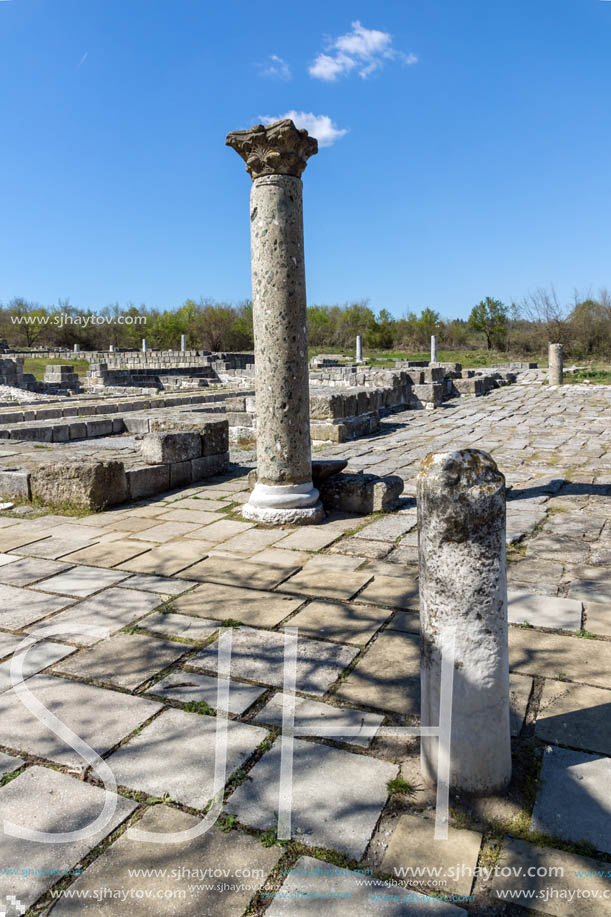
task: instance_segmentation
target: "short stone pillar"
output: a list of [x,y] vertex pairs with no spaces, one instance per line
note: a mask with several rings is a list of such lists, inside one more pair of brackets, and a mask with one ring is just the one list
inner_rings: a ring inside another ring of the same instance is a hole
[[562,344],[556,343],[549,343],[548,351],[549,381],[549,385],[562,385],[563,381],[563,348]]
[[80,345],[79,343],[75,343],[74,345],[73,352],[76,353],[80,352]]
[[362,336],[358,335],[356,338],[356,363],[363,363],[362,344]]
[[432,334],[430,342],[430,363],[437,363],[438,359],[437,350],[437,337]]
[[142,339],[141,348],[142,352],[145,353],[148,351],[148,345],[147,340],[148,339],[144,338]]
[[298,130],[289,118],[267,126],[257,125],[250,129],[228,133],[226,141],[245,161],[247,170],[253,180],[250,202],[252,279],[257,421],[257,482],[243,511],[244,518],[268,524],[306,524],[320,521],[324,515],[318,492],[312,482],[306,301],[301,178],[309,157],[317,152],[318,144],[305,130]]
[[180,341],[180,351],[184,353],[185,351],[186,353],[187,345],[186,347],[187,342],[187,338],[185,334],[181,334]]
[[[419,536],[419,577],[421,637],[421,726],[439,726],[442,653],[447,653],[454,633],[454,668],[449,777],[450,787],[483,794],[505,788],[511,776],[506,558],[506,512],[505,479],[488,453],[473,449],[429,455],[422,461],[417,479],[417,501]],[[424,779],[431,784],[437,783],[438,738],[421,737],[421,768]]]
[[114,353],[116,348],[114,344],[110,344],[109,347],[109,352]]

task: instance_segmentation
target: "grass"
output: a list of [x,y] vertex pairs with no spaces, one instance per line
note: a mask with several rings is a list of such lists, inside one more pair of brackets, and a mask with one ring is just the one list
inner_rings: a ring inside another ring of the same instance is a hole
[[44,376],[45,368],[48,365],[72,365],[76,373],[81,377],[86,377],[89,367],[89,361],[82,359],[71,359],[72,355],[68,353],[65,358],[55,358],[51,359],[43,357],[25,357],[23,368],[24,372],[33,374],[38,381],[42,381]]
[[388,793],[391,797],[400,794],[411,796],[415,795],[416,787],[401,777],[397,777],[388,781],[386,785]]
[[611,369],[593,368],[580,370],[573,373],[565,373],[564,378],[564,383],[572,383],[570,382],[581,383],[587,381],[594,384],[600,384],[611,385]]

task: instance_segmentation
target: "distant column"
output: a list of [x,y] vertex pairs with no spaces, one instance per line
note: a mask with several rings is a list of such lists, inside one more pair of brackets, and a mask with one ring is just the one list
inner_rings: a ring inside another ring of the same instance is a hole
[[356,338],[356,363],[362,363],[363,359],[362,350],[362,336],[358,335]]
[[110,344],[109,347],[109,351],[112,353],[116,352],[115,351],[115,346],[114,344]]
[[141,349],[144,354],[148,351],[148,346],[146,337],[142,339],[142,344]]
[[186,352],[187,346],[186,347],[187,341],[187,339],[185,334],[181,334],[180,341],[180,349],[182,353]]
[[437,354],[437,337],[432,334],[430,344],[430,352],[431,354],[430,359],[431,363],[436,363],[438,359]]
[[563,381],[563,348],[562,344],[556,343],[549,343],[548,354],[549,376],[549,385],[562,385]]
[[[422,461],[417,479],[417,504],[419,535],[419,576],[421,636],[421,726],[439,726],[442,652],[447,652],[454,631],[454,672],[451,728],[450,787],[485,794],[506,787],[511,777],[506,559],[506,513],[505,480],[489,454],[472,448],[454,452],[431,454]],[[434,785],[437,781],[437,737],[421,737],[421,770],[425,780]]]
[[74,353],[76,353],[80,352],[80,345],[79,343],[75,343],[74,346],[73,351],[74,349]]
[[320,521],[324,517],[318,491],[312,484],[312,473],[309,409],[309,380],[301,176],[310,157],[317,152],[318,144],[305,130],[298,130],[289,118],[267,126],[257,125],[250,129],[228,133],[226,141],[245,161],[247,170],[253,180],[250,203],[251,254],[255,356],[257,429],[257,482],[243,511],[244,518],[265,523],[307,524]]

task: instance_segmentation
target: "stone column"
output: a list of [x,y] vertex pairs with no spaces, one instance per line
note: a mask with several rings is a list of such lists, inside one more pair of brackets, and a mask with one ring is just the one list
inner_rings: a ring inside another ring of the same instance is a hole
[[268,126],[257,125],[248,130],[229,132],[226,141],[245,160],[247,170],[253,180],[250,203],[253,310],[255,353],[257,428],[257,482],[242,512],[246,519],[271,524],[305,524],[321,521],[323,514],[319,494],[312,484],[306,303],[301,177],[309,157],[317,152],[317,141],[287,119]]
[[362,363],[363,359],[362,352],[362,336],[358,335],[356,338],[356,363]]
[[112,353],[114,353],[116,348],[114,344],[110,344],[109,347],[109,351]]
[[437,363],[437,337],[434,335],[432,335],[430,345],[431,345],[430,350],[431,355],[430,358],[431,363]]
[[548,351],[549,381],[549,385],[562,385],[563,381],[563,348],[562,344],[549,343]]
[[79,343],[75,343],[74,346],[73,351],[74,349],[74,353],[76,353],[80,352],[80,345]]
[[146,338],[142,338],[141,349],[144,354],[148,351],[148,346]]
[[[450,786],[477,793],[489,793],[507,786],[511,776],[506,563],[505,480],[490,455],[475,449],[429,455],[422,461],[417,479],[421,640],[421,726],[438,726],[442,650],[446,651],[455,627],[454,676],[451,733]],[[436,784],[438,738],[421,738],[421,768],[425,781]]]
[[180,341],[180,348],[181,352],[185,353],[187,348],[186,345],[187,339],[185,334],[181,334]]

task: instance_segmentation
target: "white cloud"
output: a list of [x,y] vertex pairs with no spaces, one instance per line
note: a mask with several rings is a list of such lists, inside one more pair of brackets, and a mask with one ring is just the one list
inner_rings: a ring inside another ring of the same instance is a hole
[[399,60],[408,65],[414,64],[419,60],[415,54],[406,55],[392,47],[392,37],[390,33],[374,29],[367,29],[358,20],[352,23],[352,31],[327,42],[327,53],[319,53],[308,70],[312,77],[326,81],[336,81],[338,77],[345,76],[356,68],[360,78],[365,79],[374,71],[381,68],[386,60]]
[[260,69],[260,76],[286,80],[291,79],[292,75],[289,64],[282,58],[272,53],[269,57],[265,65],[262,65]]
[[79,69],[83,66],[86,61],[88,57],[88,51],[85,51],[81,58],[79,63],[77,69]]
[[309,134],[317,139],[321,147],[331,146],[336,141],[342,138],[348,131],[337,126],[328,115],[317,115],[301,111],[291,110],[280,116],[260,116],[261,123],[268,124],[287,118],[291,119],[299,129],[305,128]]

